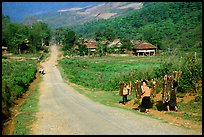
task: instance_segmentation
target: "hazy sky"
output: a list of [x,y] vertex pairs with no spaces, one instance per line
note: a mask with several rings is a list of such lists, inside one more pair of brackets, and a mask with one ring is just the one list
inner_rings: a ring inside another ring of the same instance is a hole
[[48,12],[60,10],[58,9],[64,9],[74,7],[82,7],[95,4],[98,2],[2,2],[2,12],[5,16],[6,15],[10,16],[11,20],[14,21],[22,21],[25,16],[34,15]]

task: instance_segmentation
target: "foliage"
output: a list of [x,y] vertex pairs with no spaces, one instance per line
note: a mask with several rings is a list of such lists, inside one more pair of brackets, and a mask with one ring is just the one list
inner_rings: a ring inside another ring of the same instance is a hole
[[96,41],[105,40],[113,41],[115,38],[116,37],[114,33],[113,34],[113,30],[109,29],[106,29],[101,31],[95,32],[95,37]]
[[[144,40],[149,42],[155,45],[160,49],[165,50],[171,49],[180,48],[184,49],[188,51],[192,50],[194,47],[198,48],[197,51],[201,49],[202,37],[202,3],[200,2],[144,2],[144,8],[131,12],[126,15],[112,18],[106,20],[100,19],[88,22],[83,24],[84,25],[72,26],[73,30],[80,34],[90,37],[98,39],[98,36],[108,39],[109,38],[126,38],[138,40]],[[103,33],[107,30],[111,30],[107,33]]]
[[9,110],[11,106],[14,102],[14,100],[20,97],[21,97],[22,94],[27,91],[29,84],[35,78],[35,74],[37,70],[36,67],[36,62],[31,61],[23,62],[11,62],[5,61],[3,62],[2,63],[2,110],[6,112],[6,113],[3,114],[3,120],[7,119],[10,115],[10,111]]
[[125,82],[131,81],[133,82],[138,79],[139,80],[145,79],[150,80],[156,77],[160,81],[158,89],[162,88],[163,77],[166,73],[171,74],[175,71],[181,71],[182,74],[179,80],[178,88],[177,92],[185,93],[189,91],[198,92],[202,87],[195,86],[199,83],[198,82],[202,80],[202,64],[199,58],[195,62],[193,56],[188,55],[187,57],[185,53],[181,59],[181,55],[171,56],[163,56],[141,57],[113,57],[91,58],[78,58],[64,59],[59,61],[63,68],[65,73],[68,74],[70,81],[83,86],[94,89],[110,91],[117,90],[119,81],[127,81]]
[[127,50],[132,50],[133,45],[134,46],[131,42],[130,39],[126,38],[122,38],[121,41],[122,45],[122,49]]
[[[150,81],[151,77],[151,69],[158,66],[161,63],[157,62],[152,62],[149,60],[158,60],[155,58],[146,57],[149,58],[143,62],[140,62],[140,60],[143,60],[143,56],[136,59],[135,57],[107,57],[105,56],[101,58],[98,57],[92,58],[83,57],[85,58],[72,58],[66,59],[66,58],[59,61],[59,63],[62,67],[65,73],[68,77],[71,82],[90,88],[93,90],[100,90],[111,91],[118,90],[118,84],[120,81],[124,81],[128,82],[130,80],[133,82],[138,79],[148,78]],[[128,60],[132,60],[131,62],[127,62]]]
[[69,28],[65,28],[59,27],[61,28],[57,28],[55,32],[56,42],[61,45],[63,45],[63,50],[69,53],[70,55],[73,51],[73,46],[76,40],[76,33],[70,29]]
[[97,47],[97,53],[99,56],[103,56],[106,55],[107,51],[108,48],[106,44],[102,44],[101,42],[98,42]]
[[[33,23],[30,29],[29,28],[30,32],[31,41],[32,45],[37,49],[35,50],[39,50],[41,46],[45,46],[45,44],[49,43],[46,41],[49,41],[51,36],[51,31],[48,25],[49,24],[47,24],[43,22],[36,22],[34,23]],[[47,46],[49,46],[48,44]]]
[[88,55],[88,50],[86,46],[82,44],[79,43],[78,46],[78,53],[77,54],[81,56]]
[[28,91],[29,96],[28,97],[22,104],[19,109],[20,114],[19,114],[15,117],[14,124],[14,128],[15,126],[13,133],[15,135],[26,135],[31,134],[31,130],[30,130],[29,126],[31,126],[36,119],[36,113],[38,110],[39,94],[39,92],[37,92],[38,87],[39,89],[38,85],[33,89]]
[[200,58],[195,59],[195,55],[194,57],[192,53],[187,54],[187,53],[181,56],[182,55],[179,55],[177,57],[179,59],[175,59],[176,57],[174,56],[170,57],[168,61],[164,62],[160,65],[160,67],[154,69],[153,72],[154,77],[155,77],[158,79],[162,80],[163,76],[166,74],[172,74],[173,71],[181,71],[182,73],[182,74],[179,80],[178,91],[179,92],[185,93],[186,92],[193,92],[198,93],[198,92],[201,87],[196,86],[202,79],[202,63],[200,59]]
[[183,66],[181,70],[182,70],[182,75],[180,81],[180,86],[178,88],[183,92],[187,90],[191,92],[193,92],[197,93],[199,89],[198,89],[196,85],[201,79],[202,81],[202,64],[201,60],[195,60],[194,55],[193,57],[191,53],[190,55],[186,56],[185,60],[182,66]]
[[49,27],[46,23],[35,21],[37,22],[34,22],[28,26],[21,23],[12,23],[9,18],[8,16],[4,16],[3,14],[2,19],[2,45],[8,47],[8,51],[16,54],[20,54],[24,51],[33,52],[35,52],[39,50],[41,46],[48,45],[50,39],[51,33],[51,31]]

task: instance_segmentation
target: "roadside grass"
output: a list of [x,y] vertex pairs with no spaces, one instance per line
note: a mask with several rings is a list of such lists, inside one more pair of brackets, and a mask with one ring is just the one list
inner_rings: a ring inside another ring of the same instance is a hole
[[31,130],[30,130],[31,128],[30,127],[36,119],[35,115],[38,110],[39,94],[38,90],[39,88],[39,84],[42,79],[40,75],[40,80],[35,87],[35,88],[28,91],[26,92],[30,95],[28,97],[23,103],[20,107],[18,111],[20,111],[19,112],[15,118],[14,121],[14,130],[13,135],[26,135],[30,134]]
[[[66,58],[58,61],[58,67],[62,75],[63,79],[77,85],[72,85],[78,92],[85,95],[95,101],[109,106],[117,107],[126,109],[142,115],[146,115],[148,114],[138,113],[139,112],[132,109],[123,107],[124,106],[117,105],[121,100],[121,96],[118,95],[119,90],[118,83],[123,80],[127,83],[130,79],[133,83],[137,79],[147,78],[150,79],[152,78],[146,76],[151,76],[151,71],[160,65],[160,63],[170,60],[175,60],[178,64],[178,60],[177,58],[161,56],[143,57],[119,57],[121,56],[113,57],[106,56],[104,57],[88,57]],[[182,113],[178,113],[168,112],[165,114],[183,118],[191,121],[198,124],[202,124],[202,102],[193,102],[195,101],[186,103],[178,102],[179,107],[179,111],[182,111]],[[130,100],[135,99],[134,93],[127,97]],[[147,115],[153,117],[155,118],[161,119],[150,114]],[[184,94],[179,94],[180,98],[184,97]],[[157,110],[156,109],[153,104],[153,109]],[[84,88],[78,88],[82,86]],[[190,114],[194,112],[196,114]]]
[[113,91],[117,90],[119,82],[122,81],[128,82],[130,79],[133,83],[136,79],[148,78],[152,72],[154,68],[159,67],[160,63],[160,58],[156,57],[150,58],[151,57],[144,58],[146,57],[137,57],[139,58],[131,57],[101,57],[103,58],[95,57],[81,57],[79,58],[70,58],[68,59],[66,58],[58,61],[61,66],[62,66],[64,73],[66,73],[68,78],[69,78],[70,82],[89,88],[94,91],[96,90],[109,91]]
[[[178,105],[180,106],[179,109],[179,110],[184,113],[181,113],[180,116],[184,119],[189,120],[196,124],[202,124],[202,102],[200,101],[201,102],[196,102],[193,100],[191,101],[190,101],[186,103],[179,102]],[[180,115],[177,113],[173,114],[172,112],[172,115]]]

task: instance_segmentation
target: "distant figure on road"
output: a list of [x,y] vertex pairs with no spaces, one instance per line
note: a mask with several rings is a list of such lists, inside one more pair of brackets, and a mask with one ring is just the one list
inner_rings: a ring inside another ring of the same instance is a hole
[[44,76],[45,72],[45,71],[43,67],[41,67],[39,71],[39,73],[43,74]]
[[142,83],[141,87],[142,91],[141,98],[142,96],[142,100],[141,107],[146,109],[145,110],[144,112],[147,113],[149,112],[149,108],[151,108],[151,102],[150,98],[151,92],[148,86],[148,84],[147,80],[143,80]]

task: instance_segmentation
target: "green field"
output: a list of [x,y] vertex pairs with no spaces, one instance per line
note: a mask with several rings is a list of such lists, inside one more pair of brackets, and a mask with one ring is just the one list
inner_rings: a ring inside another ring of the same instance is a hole
[[3,121],[8,120],[8,117],[9,119],[11,115],[11,111],[10,108],[14,105],[14,101],[22,97],[23,93],[27,92],[29,86],[31,82],[35,79],[37,70],[37,66],[39,62],[44,60],[46,58],[47,54],[35,53],[37,54],[31,54],[11,55],[3,55],[2,58],[2,107]]
[[133,82],[137,80],[138,79],[151,79],[154,77],[151,77],[151,73],[153,73],[154,68],[158,68],[160,65],[162,61],[163,56],[162,58],[156,56],[150,57],[134,57],[136,56],[129,57],[125,57],[119,56],[115,57],[107,56],[102,58],[98,57],[86,57],[63,59],[59,61],[59,63],[62,67],[70,82],[72,82],[85,87],[89,88],[94,91],[95,90],[113,91],[118,90],[118,85],[120,81],[124,81],[128,82],[129,80]]
[[[72,85],[76,90],[94,100],[103,104],[112,106],[117,107],[121,106],[116,105],[121,100],[121,96],[118,95],[119,91],[119,82],[122,81],[126,82],[131,81],[133,82],[137,80],[146,79],[150,80],[155,77],[157,77],[160,83],[158,92],[162,87],[162,82],[163,74],[167,72],[171,73],[174,70],[180,70],[184,73],[180,79],[179,87],[184,87],[183,84],[190,84],[189,81],[194,81],[196,84],[196,80],[202,80],[202,64],[200,58],[194,63],[192,63],[192,56],[180,57],[182,56],[145,56],[141,57],[131,56],[105,56],[103,57],[81,57],[65,58],[58,61],[60,70],[65,80],[78,85]],[[179,102],[178,101],[178,105],[180,113],[175,113],[169,112],[166,114],[173,115],[192,121],[194,123],[201,124],[202,118],[202,84],[197,91],[198,95],[199,101],[192,100],[192,101],[187,103]],[[186,92],[189,92],[192,85],[184,85],[189,89],[184,92],[182,90],[178,90],[178,96],[184,96]],[[128,100],[135,100],[137,105],[139,102],[135,98],[134,90],[130,96],[128,96]],[[152,109],[156,109],[154,105]],[[198,74],[195,77],[194,74]],[[188,80],[186,74],[189,78]],[[194,79],[192,78],[197,77]]]

